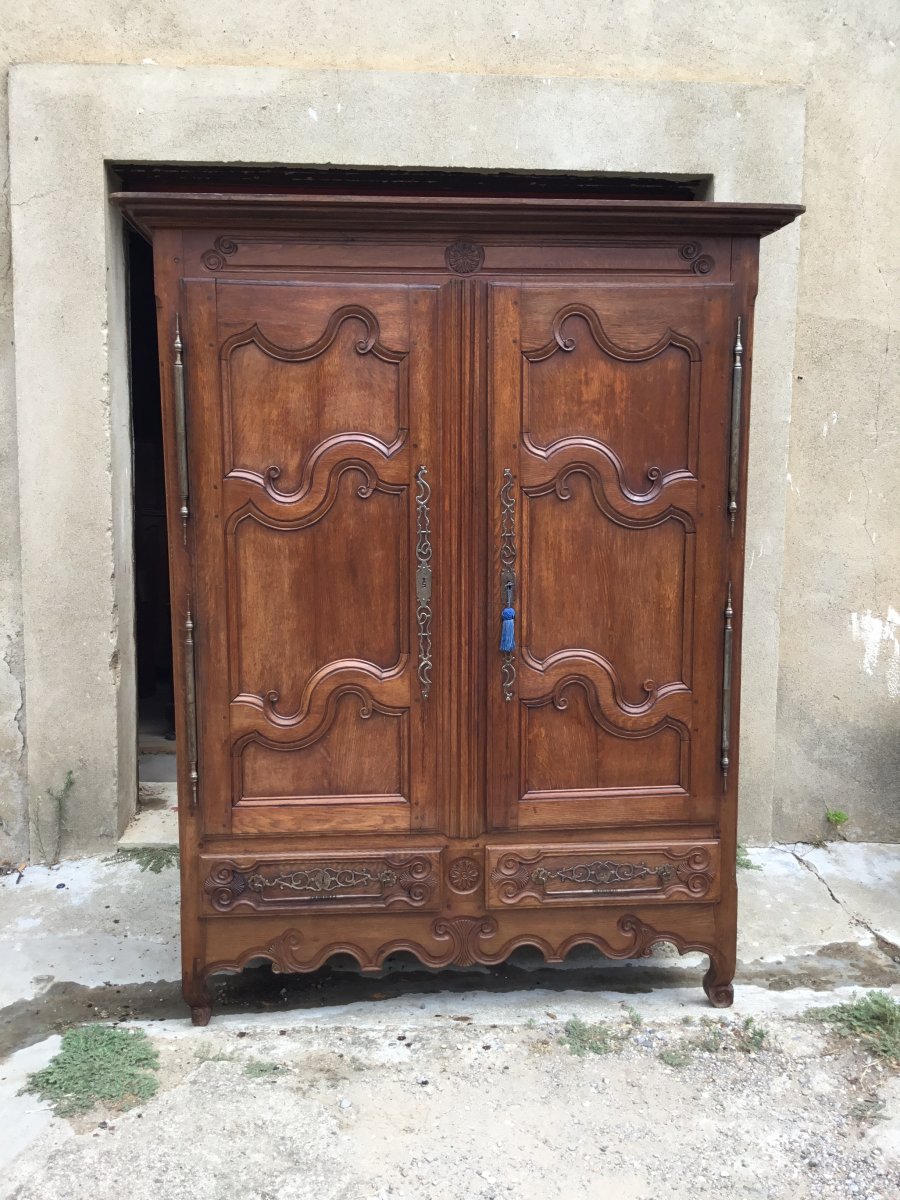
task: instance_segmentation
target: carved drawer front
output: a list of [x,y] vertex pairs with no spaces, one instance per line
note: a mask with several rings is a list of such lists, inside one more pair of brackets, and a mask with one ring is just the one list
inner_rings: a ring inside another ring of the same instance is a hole
[[305,854],[249,860],[243,857],[225,858],[205,856],[200,859],[204,909],[207,913],[295,911],[301,909],[324,911],[355,909],[362,911],[411,908],[423,911],[438,910],[441,900],[441,849],[386,851],[349,855]]
[[628,844],[498,847],[488,848],[488,907],[596,904],[626,900],[657,901],[716,900],[720,892],[718,841],[667,844]]

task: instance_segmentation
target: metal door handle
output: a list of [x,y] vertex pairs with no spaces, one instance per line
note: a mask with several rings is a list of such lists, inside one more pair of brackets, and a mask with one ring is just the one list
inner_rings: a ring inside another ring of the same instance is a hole
[[512,470],[505,467],[500,492],[500,592],[502,604],[499,647],[502,654],[501,671],[501,684],[505,701],[512,701],[516,675],[515,658],[515,625],[516,615],[514,606],[516,585],[515,563],[517,554],[515,519],[516,509],[515,486]]

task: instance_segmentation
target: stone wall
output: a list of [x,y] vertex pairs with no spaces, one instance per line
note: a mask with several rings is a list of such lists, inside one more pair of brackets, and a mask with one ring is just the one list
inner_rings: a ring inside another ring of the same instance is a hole
[[[447,127],[443,142],[469,153],[454,163],[433,160],[434,146],[421,148],[415,165],[517,166],[509,131],[478,128],[477,104],[434,110],[428,73],[479,74],[482,94],[520,79],[508,120],[528,140],[538,119],[544,156],[529,167],[629,170],[622,153],[581,152],[567,109],[597,80],[679,85],[743,84],[756,111],[741,112],[740,89],[724,93],[731,121],[764,122],[772,145],[740,144],[747,160],[779,154],[804,181],[798,299],[792,309],[796,245],[788,231],[769,240],[763,262],[762,319],[796,329],[792,400],[782,359],[759,355],[754,408],[742,759],[743,828],[751,841],[817,836],[827,807],[851,814],[851,836],[900,839],[900,543],[895,499],[900,476],[898,310],[900,141],[892,134],[900,108],[897,59],[900,15],[889,0],[838,6],[712,3],[498,3],[370,0],[365,6],[333,3],[180,3],[49,0],[38,9],[18,4],[4,17],[0,54],[3,63],[144,64],[149,112],[158,93],[177,88],[178,68],[210,66],[368,70],[394,73],[357,117],[391,144],[390,119]],[[93,118],[89,95],[75,114],[61,97],[33,114],[36,131],[29,139],[31,93],[23,75],[12,133],[23,169],[13,211],[4,195],[0,233],[0,550],[6,568],[0,576],[0,859],[27,853],[27,808],[75,773],[66,851],[75,853],[110,842],[133,800],[133,756],[122,752],[133,685],[130,631],[118,622],[128,604],[127,425],[108,397],[122,387],[121,329],[91,324],[83,353],[93,366],[107,355],[114,372],[98,374],[95,389],[41,413],[59,422],[49,435],[16,385],[9,236],[11,214],[24,231],[46,199],[28,141]],[[723,114],[695,102],[693,112],[672,101],[652,110],[603,114],[613,152],[616,120],[636,170],[677,171]],[[36,361],[36,323],[46,321],[42,352],[50,357],[84,315],[30,310],[28,269],[41,250],[17,239],[16,278],[20,373]],[[40,554],[41,505],[63,492],[98,489],[88,538],[77,519],[50,525]],[[344,123],[341,155],[330,155],[326,130],[319,129],[315,161],[368,162],[366,137]],[[720,154],[714,187],[717,198],[793,200],[799,196],[765,194],[766,179],[738,196]],[[110,313],[120,301],[114,222],[99,230],[93,208],[87,241],[106,240],[111,254]],[[175,141],[210,148],[209,130],[188,102]],[[147,157],[166,160],[167,137],[142,109],[128,115],[132,129],[146,122]],[[72,182],[72,197],[105,187],[99,158]],[[78,271],[81,246],[60,238],[53,250],[61,270]],[[68,359],[53,366],[57,383],[79,367]],[[29,595],[41,595],[41,611],[22,601],[22,579]],[[82,569],[70,570],[71,538],[81,553]],[[340,77],[323,94],[340,106]],[[655,148],[675,147],[671,161],[657,161]],[[228,123],[228,95],[220,98],[219,120]],[[504,159],[491,154],[492,138],[500,138]],[[308,128],[315,104],[298,111]],[[0,179],[8,179],[4,135]],[[103,446],[93,435],[106,422]]]

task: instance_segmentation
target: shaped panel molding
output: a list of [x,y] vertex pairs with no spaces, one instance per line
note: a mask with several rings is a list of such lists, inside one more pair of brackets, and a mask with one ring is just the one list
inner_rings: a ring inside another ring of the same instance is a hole
[[[551,459],[563,451],[563,463],[579,450],[581,460],[603,478],[611,506],[619,508],[611,488],[630,501],[652,500],[667,482],[696,476],[701,354],[698,344],[690,337],[669,327],[652,344],[634,349],[617,344],[607,333],[598,313],[588,304],[574,303],[559,308],[551,323],[552,339],[539,348],[523,352],[522,426],[524,446],[537,459]],[[603,457],[613,466],[615,478],[608,478]]]
[[325,911],[348,908],[373,911],[396,906],[431,911],[440,906],[442,877],[440,849],[416,851],[367,853],[352,856],[303,854],[284,858],[256,860],[201,858],[204,904],[210,913],[228,913],[236,908],[259,912],[310,909]]
[[691,899],[710,900],[717,898],[719,891],[719,845],[716,841],[683,845],[636,845],[620,844],[546,847],[488,848],[488,907],[595,904],[605,902],[620,902],[623,898],[658,901]]
[[566,677],[546,697],[524,700],[524,748],[523,779],[526,799],[546,799],[562,793],[595,798],[632,791],[644,794],[686,793],[689,774],[690,729],[685,722],[663,714],[667,706],[665,697],[657,709],[658,694],[653,680],[646,680],[649,723],[644,727],[633,724],[630,729],[617,724],[617,711],[609,706],[610,716],[604,713],[598,693],[590,680],[583,677]]
[[[311,703],[311,691],[342,667],[359,670],[377,679],[402,670],[411,646],[405,599],[409,590],[410,558],[406,526],[409,515],[409,489],[378,484],[371,492],[345,466],[333,494],[314,511],[288,519],[277,520],[249,502],[230,519],[226,544],[228,581],[231,690],[240,703],[256,703],[274,726],[298,725]],[[304,601],[311,578],[332,589],[336,602],[320,613]],[[353,581],[363,576],[380,601],[375,607]]]
[[[343,459],[365,457],[390,458],[405,444],[409,430],[408,351],[388,348],[381,342],[378,319],[365,305],[344,305],[331,313],[322,336],[304,347],[286,347],[271,340],[257,324],[226,338],[219,351],[223,407],[226,476],[262,486],[270,497],[291,504],[310,491],[317,470],[330,470]],[[324,456],[327,461],[322,469],[317,461]]]

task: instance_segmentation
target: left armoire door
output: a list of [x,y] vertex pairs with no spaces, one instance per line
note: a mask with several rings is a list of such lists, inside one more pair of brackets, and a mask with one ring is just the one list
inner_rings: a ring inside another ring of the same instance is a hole
[[441,828],[437,757],[443,714],[441,665],[434,654],[440,638],[442,572],[434,549],[439,539],[441,369],[437,331],[439,289],[389,280],[350,285],[295,277],[288,281],[185,281],[180,289],[178,321],[183,348],[184,450],[191,566],[189,651],[184,664],[196,716],[196,759],[204,833],[216,836],[400,833]]

